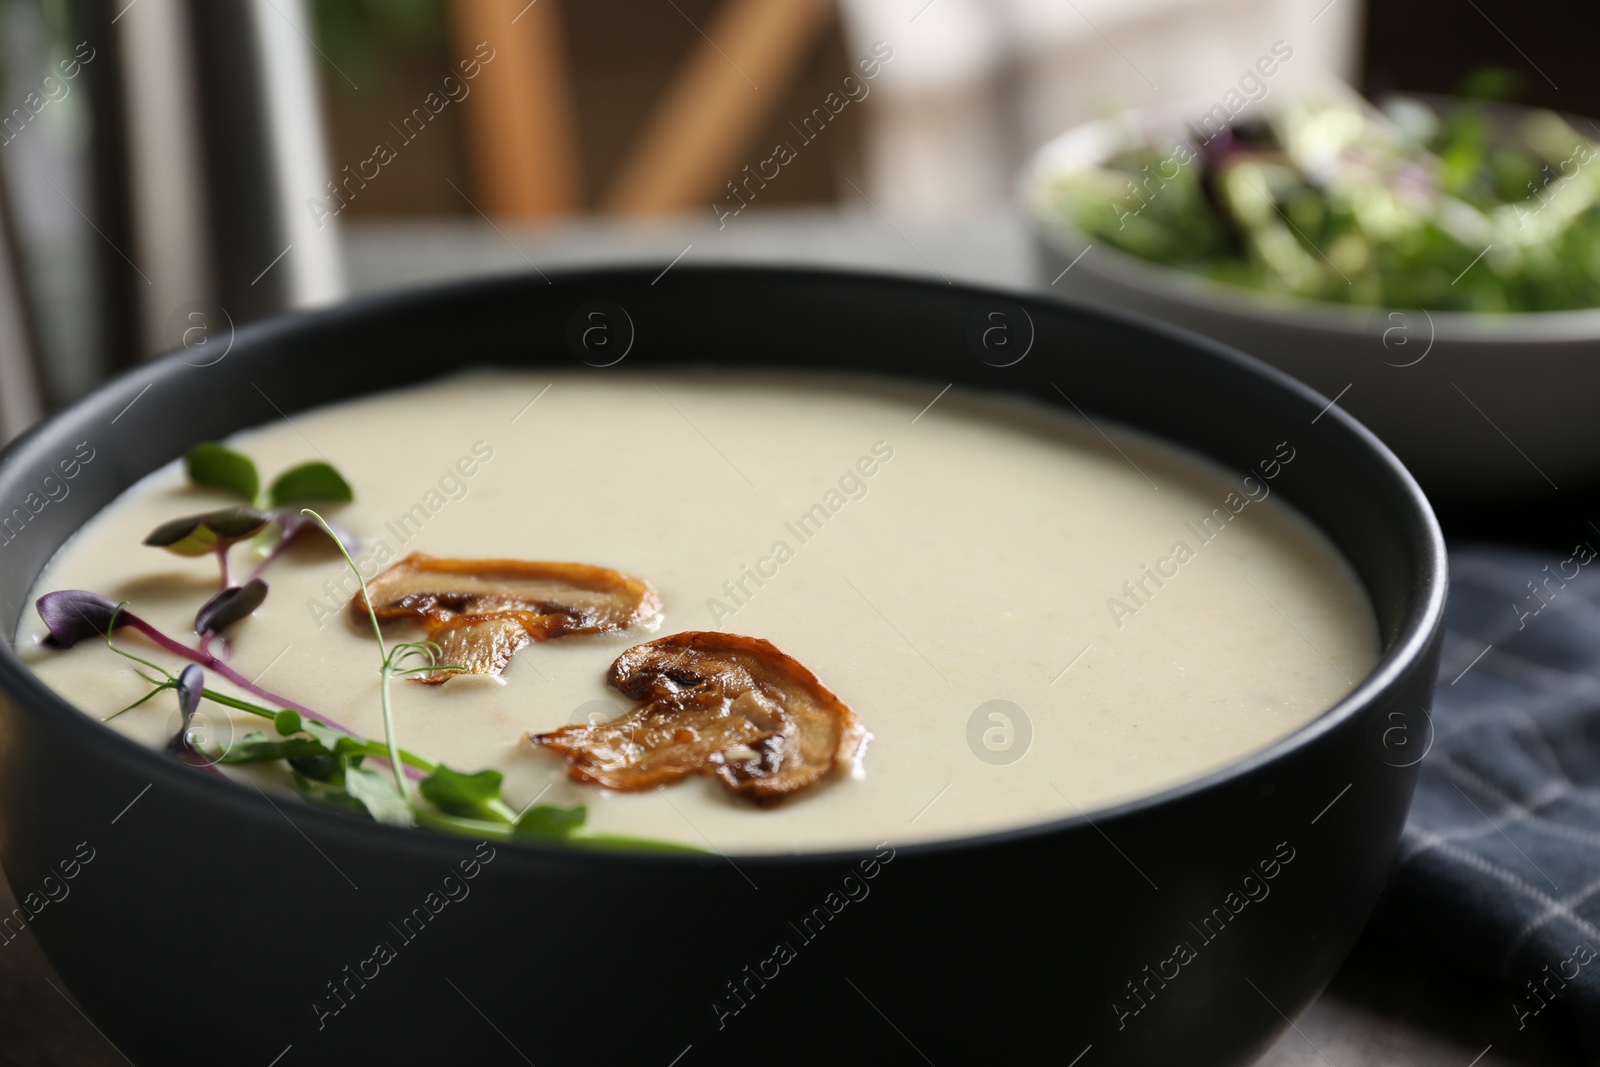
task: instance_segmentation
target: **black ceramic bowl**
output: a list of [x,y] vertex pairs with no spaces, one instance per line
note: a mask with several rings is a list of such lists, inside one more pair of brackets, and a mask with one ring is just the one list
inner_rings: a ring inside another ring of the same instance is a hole
[[[75,710],[33,676],[6,641],[0,657],[0,857],[18,897],[44,906],[22,917],[98,1027],[139,1064],[480,1063],[535,1064],[878,1063],[1247,1064],[1319,993],[1356,937],[1384,884],[1425,746],[1446,587],[1441,534],[1414,482],[1377,440],[1317,394],[1247,358],[1189,335],[1024,297],[921,282],[817,272],[678,268],[658,279],[656,269],[509,278],[381,298],[241,329],[224,360],[167,358],[116,380],[24,437],[0,459],[0,504],[24,509],[0,545],[0,631],[12,635],[38,572],[68,536],[137,479],[201,441],[318,405],[476,365],[595,367],[625,354],[627,367],[785,367],[884,375],[1020,395],[1142,427],[1243,470],[1287,440],[1298,454],[1275,486],[1338,543],[1368,586],[1381,623],[1384,657],[1348,698],[1287,740],[1205,779],[1121,807],[1012,832],[862,853],[735,857],[611,854],[502,843],[468,883],[470,895],[432,911],[445,880],[475,853],[473,842],[366,823],[199,774],[135,744]],[[64,497],[31,512],[44,477],[85,440],[98,452]],[[93,854],[62,884],[58,865]],[[936,720],[962,729],[965,710]],[[381,941],[394,958],[371,962]]]

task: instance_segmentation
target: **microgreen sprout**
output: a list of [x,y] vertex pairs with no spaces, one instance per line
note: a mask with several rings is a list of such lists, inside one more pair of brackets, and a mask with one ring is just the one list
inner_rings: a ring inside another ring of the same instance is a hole
[[246,507],[230,507],[215,511],[169,521],[157,527],[143,540],[146,545],[163,548],[177,555],[192,557],[211,554],[216,556],[220,564],[222,585],[226,588],[232,585],[228,553],[236,543],[250,539],[267,527],[274,519],[269,513]]
[[[232,548],[245,540],[257,546],[259,560],[248,578],[255,579],[293,542],[314,528],[296,506],[311,502],[348,503],[354,494],[346,479],[328,463],[316,461],[301,464],[281,473],[264,492],[253,460],[217,442],[203,442],[193,446],[185,456],[185,467],[190,483],[240,497],[246,503],[172,521],[155,528],[143,542],[183,556],[215,555],[219,563],[222,592],[236,588],[229,559]],[[342,547],[355,548],[353,537],[322,521]]]
[[[192,648],[172,638],[141,617],[100,595],[81,590],[65,590],[48,593],[38,599],[37,608],[49,631],[42,643],[51,648],[66,650],[90,634],[103,636],[109,648],[119,655],[139,663],[164,676],[168,683],[175,683],[175,678],[162,668],[117,646],[111,636],[114,631],[126,627],[136,630],[165,651],[200,665],[259,698],[286,708],[291,708],[333,729],[345,729],[334,721],[252,682],[207,648]],[[158,680],[143,676],[153,685],[161,684]]]
[[[217,554],[222,563],[223,589],[203,604],[193,620],[200,647],[189,647],[109,598],[84,590],[55,591],[38,598],[37,609],[48,630],[43,645],[65,651],[89,636],[102,636],[109,650],[130,662],[151,690],[107,719],[124,715],[170,689],[177,697],[181,725],[164,750],[182,762],[219,775],[218,766],[272,763],[285,765],[297,790],[309,801],[379,821],[499,840],[522,838],[637,851],[698,853],[702,850],[670,842],[586,831],[586,807],[534,804],[516,813],[502,799],[503,774],[491,768],[468,774],[426,759],[398,746],[390,688],[391,679],[464,670],[456,665],[439,663],[440,646],[432,641],[387,642],[353,553],[354,541],[311,508],[265,513],[245,506],[165,523],[148,541],[184,555]],[[384,735],[381,741],[362,737],[306,706],[266,690],[233,668],[211,648],[213,639],[254,612],[267,597],[267,584],[255,576],[238,587],[230,579],[226,549],[271,524],[281,531],[256,573],[292,539],[317,527],[328,534],[356,578],[379,651],[380,690]],[[249,460],[219,445],[198,446],[189,456],[190,477],[196,482],[256,499],[259,481]],[[278,477],[264,499],[275,508],[289,500],[320,496],[336,500],[350,500],[349,485],[327,464],[305,464]],[[268,721],[273,729],[252,731],[226,745],[201,750],[192,734],[193,717],[204,700]],[[124,629],[136,631],[162,651],[189,662],[178,674],[119,645],[113,634]],[[208,671],[275,708],[205,687]],[[367,759],[387,764],[392,780],[366,764]]]
[[[438,646],[431,642],[406,642],[395,645],[392,650],[387,647],[379,621],[368,597],[366,583],[359,567],[338,535],[315,510],[301,509],[301,514],[310,518],[323,528],[338,547],[339,551],[357,581],[380,652],[380,690],[385,740],[396,787],[402,798],[409,798],[409,792],[403,773],[395,736],[389,683],[392,676],[414,673],[418,671],[457,670],[457,667],[436,665]],[[398,665],[415,659],[426,661],[424,666],[404,669]]]

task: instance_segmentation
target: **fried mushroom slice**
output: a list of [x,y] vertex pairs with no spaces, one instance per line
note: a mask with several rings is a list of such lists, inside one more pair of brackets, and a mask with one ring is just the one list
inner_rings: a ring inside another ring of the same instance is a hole
[[608,683],[641,704],[619,719],[595,725],[575,724],[531,736],[533,743],[558,753],[570,761],[569,778],[619,791],[638,791],[673,783],[695,774],[714,774],[729,791],[760,803],[772,803],[823,778],[840,762],[853,758],[867,736],[856,715],[807,668],[763,639],[717,632],[685,632],[629,648],[611,665]]
[[[446,559],[413,552],[366,584],[379,621],[406,619],[418,622],[441,648],[438,662],[462,667],[466,673],[498,675],[513,655],[529,642],[579,634],[616,633],[660,615],[660,598],[647,582],[608,568],[582,564],[495,559]],[[353,618],[364,620],[368,609],[366,597],[359,592],[349,604]],[[417,681],[438,685],[461,671],[414,675]]]

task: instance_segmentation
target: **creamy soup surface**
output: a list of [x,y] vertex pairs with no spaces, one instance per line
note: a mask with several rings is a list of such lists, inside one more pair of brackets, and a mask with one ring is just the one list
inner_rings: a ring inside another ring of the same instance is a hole
[[[1350,565],[1257,471],[1249,479],[1135,432],[951,390],[930,407],[931,390],[847,379],[478,373],[295,415],[231,437],[268,479],[293,464],[324,457],[348,477],[357,500],[328,512],[359,537],[368,577],[407,553],[587,562],[642,576],[660,591],[665,613],[656,631],[535,643],[518,652],[500,679],[462,676],[443,685],[395,684],[396,726],[402,746],[461,770],[502,769],[508,804],[587,802],[590,828],[746,853],[820,850],[955,837],[1051,820],[1152,793],[1219,768],[1288,735],[1345,696],[1376,664],[1380,645],[1373,610]],[[610,662],[632,644],[681,631],[717,629],[765,638],[804,664],[856,711],[873,737],[856,764],[768,809],[750,805],[705,776],[654,792],[618,794],[567,780],[564,760],[529,743],[527,733],[622,714],[632,703],[603,684]],[[231,663],[244,675],[369,737],[382,737],[374,639],[348,616],[348,569],[326,545],[304,544],[270,566],[266,604],[231,631]],[[173,636],[193,642],[193,612],[218,586],[213,558],[183,559],[139,543],[160,522],[237,502],[189,485],[176,463],[142,480],[79,532],[52,560],[34,593],[81,587],[120,601]],[[92,639],[62,653],[39,646],[44,627],[30,610],[18,646],[45,681],[99,719],[147,692],[128,664]],[[110,726],[158,747],[178,724],[174,700],[165,693]],[[258,728],[261,720],[206,706],[214,742]],[[1280,475],[1297,442],[1261,442],[1265,471]],[[183,662],[125,630],[126,647],[178,671]]]

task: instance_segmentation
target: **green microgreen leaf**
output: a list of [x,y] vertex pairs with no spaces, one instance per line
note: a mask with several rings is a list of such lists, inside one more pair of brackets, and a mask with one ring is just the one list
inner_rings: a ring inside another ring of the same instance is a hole
[[361,766],[350,766],[345,770],[344,785],[347,793],[361,803],[375,821],[392,825],[405,826],[414,825],[415,821],[409,804],[390,777],[378,771]]
[[319,461],[311,461],[292,468],[280,474],[269,489],[268,495],[270,506],[281,507],[307,502],[346,503],[353,499],[353,491],[342,475],[332,465]]
[[259,490],[259,478],[255,465],[248,457],[217,442],[203,442],[191,448],[185,456],[185,464],[188,477],[194,484],[234,493],[249,503],[255,503]]
[[273,516],[257,509],[243,506],[236,506],[200,516],[206,526],[211,529],[219,540],[235,542],[252,536],[272,521]]
[[201,556],[253,535],[273,520],[271,515],[253,508],[238,506],[203,514],[172,520],[159,526],[144,539],[144,544],[163,548],[182,556]]
[[342,786],[346,765],[345,759],[324,750],[288,758],[289,766],[299,774],[310,780]]
[[306,799],[314,803],[350,814],[366,817],[371,815],[369,809],[344,789],[342,782],[333,783],[308,777],[297,770],[292,779],[298,792]]
[[583,825],[586,819],[586,807],[580,804],[566,809],[556,805],[538,805],[530,807],[519,816],[513,826],[513,836],[518,837],[538,838],[548,840],[569,841]]
[[236,741],[219,755],[217,762],[228,765],[263,762],[282,759],[289,760],[315,756],[327,756],[327,751],[321,743],[311,737],[293,737],[282,740],[269,740],[263,731],[253,731]]
[[490,769],[468,774],[440,765],[437,770],[422,780],[419,787],[420,795],[448,815],[499,822],[500,816],[490,804],[500,798],[503,776],[499,771]]
[[163,524],[150,533],[144,541],[146,545],[166,548],[176,554],[184,556],[200,556],[215,551],[217,544],[217,539],[213,531],[195,519],[180,519]]
[[274,728],[280,736],[288,737],[298,733],[302,730],[303,722],[302,716],[295,710],[291,708],[279,710],[274,716]]
[[343,732],[311,719],[305,719],[302,723],[301,730],[322,742],[328,751],[332,752],[336,750],[338,743],[343,740],[350,740],[349,736]]
[[365,740],[347,736],[340,736],[330,747],[330,751],[337,755],[351,758],[353,763],[359,763],[361,759],[369,755],[374,755],[380,758],[385,758],[381,746],[375,753],[372,749],[372,743]]

